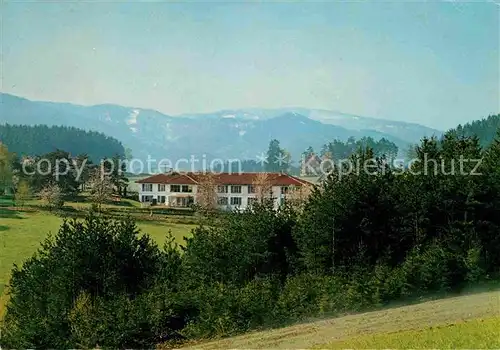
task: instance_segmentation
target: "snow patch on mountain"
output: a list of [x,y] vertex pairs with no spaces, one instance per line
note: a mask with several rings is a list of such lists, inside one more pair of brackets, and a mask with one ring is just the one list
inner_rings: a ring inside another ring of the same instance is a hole
[[126,122],[127,125],[133,125],[137,124],[137,118],[140,112],[139,110],[135,109],[131,111]]

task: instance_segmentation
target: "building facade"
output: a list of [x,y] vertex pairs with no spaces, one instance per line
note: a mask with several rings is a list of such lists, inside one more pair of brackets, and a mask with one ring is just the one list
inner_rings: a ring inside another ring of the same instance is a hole
[[[153,205],[177,208],[185,208],[197,203],[200,199],[203,191],[213,191],[214,200],[220,209],[245,209],[258,199],[262,187],[266,187],[266,197],[271,198],[276,209],[283,204],[289,192],[310,183],[296,177],[281,173],[223,173],[210,176],[210,187],[206,185],[207,175],[189,172],[183,173],[172,172],[172,173],[159,174],[137,181],[139,185],[139,199],[143,205]],[[260,185],[264,180],[265,184]]]

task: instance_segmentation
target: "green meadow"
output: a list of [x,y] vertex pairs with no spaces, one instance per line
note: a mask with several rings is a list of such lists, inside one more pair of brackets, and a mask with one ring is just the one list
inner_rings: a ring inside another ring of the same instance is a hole
[[480,319],[428,327],[422,329],[401,331],[389,333],[384,333],[358,337],[346,340],[329,343],[318,347],[322,349],[380,349],[384,348],[399,349],[429,349],[433,348],[446,349],[496,349],[500,348],[500,317],[494,317],[492,318]]

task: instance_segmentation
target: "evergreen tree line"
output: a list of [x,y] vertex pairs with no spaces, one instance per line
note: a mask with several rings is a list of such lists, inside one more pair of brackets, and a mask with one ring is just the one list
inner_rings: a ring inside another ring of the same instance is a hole
[[64,150],[74,156],[81,154],[86,154],[92,162],[97,162],[111,155],[125,156],[125,151],[123,145],[116,139],[94,131],[87,131],[73,127],[38,125],[33,126],[4,124],[0,126],[0,141],[4,144],[8,145],[10,151],[20,156],[30,156],[53,152],[57,150]]
[[20,267],[14,267],[10,284],[10,295],[2,333],[1,346],[9,348],[72,348],[77,347],[150,348],[159,343],[233,335],[253,329],[282,325],[313,316],[342,314],[384,305],[392,301],[437,292],[457,291],[471,284],[500,278],[500,135],[487,147],[481,147],[479,139],[449,132],[440,139],[424,139],[415,149],[416,161],[404,172],[391,167],[369,147],[359,149],[349,157],[354,163],[370,162],[371,172],[353,172],[340,177],[333,173],[314,189],[306,202],[299,206],[288,204],[276,212],[266,201],[245,212],[211,215],[197,228],[183,246],[178,247],[170,236],[162,250],[146,235],[141,235],[132,221],[112,222],[92,214],[83,222],[65,222],[55,237],[47,239],[38,253]]
[[[482,148],[487,147],[492,144],[495,139],[497,135],[497,131],[500,127],[500,114],[496,115],[489,115],[488,117],[470,122],[463,125],[459,125],[455,128],[448,130],[448,134],[452,133],[460,137],[477,137]],[[407,157],[411,159],[415,157],[414,147],[410,147],[407,153]]]
[[[351,136],[347,141],[333,140],[335,141],[323,145],[319,155],[322,157],[326,157],[330,159],[339,160],[346,159],[356,152],[357,150],[362,149],[370,148],[376,157],[380,157],[385,156],[389,159],[394,159],[398,153],[398,148],[396,144],[384,138],[377,141],[370,137],[364,137],[358,140]],[[315,154],[313,149],[311,147],[306,150],[305,155]]]
[[[372,149],[375,155],[379,157],[384,155],[389,159],[394,159],[398,153],[398,148],[396,144],[384,138],[377,141],[371,137],[364,137],[357,140],[352,136],[345,141],[335,140],[323,145],[318,153],[310,146],[303,152],[298,162],[294,162],[290,153],[280,145],[280,141],[276,139],[270,141],[267,152],[262,155],[264,159],[250,160],[242,160],[240,169],[244,172],[278,172],[282,171],[290,174],[297,175],[301,174],[301,168],[302,162],[309,160],[311,156],[317,156],[323,159],[338,160],[342,160],[346,159],[360,149],[368,148]],[[231,163],[227,162],[223,164],[223,170],[231,170],[234,172],[238,170],[236,163]]]
[[464,136],[476,136],[479,138],[481,146],[485,147],[491,144],[494,140],[496,136],[496,131],[500,126],[500,114],[495,115],[491,115],[485,118],[461,125],[460,125],[453,131],[457,133],[457,135]]

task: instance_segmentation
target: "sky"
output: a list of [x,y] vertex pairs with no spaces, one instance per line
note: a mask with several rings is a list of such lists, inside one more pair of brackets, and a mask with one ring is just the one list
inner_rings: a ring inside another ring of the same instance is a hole
[[419,123],[443,130],[462,123],[500,112],[500,52],[500,2],[384,2],[156,2],[93,1],[79,2],[17,2],[0,0],[2,71],[1,91],[32,99],[74,103],[87,105],[105,103],[155,109],[170,115],[252,107],[274,108],[285,107],[302,107],[332,110],[364,116]]

